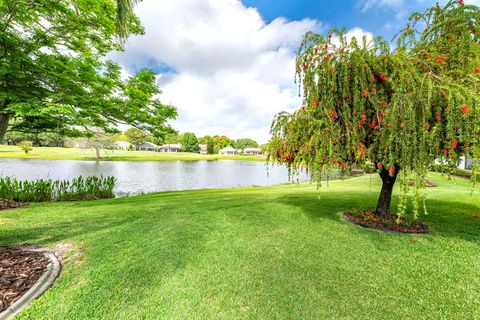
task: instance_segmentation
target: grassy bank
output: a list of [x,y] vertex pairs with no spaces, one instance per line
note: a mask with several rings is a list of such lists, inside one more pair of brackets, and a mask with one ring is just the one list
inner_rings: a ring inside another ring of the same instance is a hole
[[422,218],[435,232],[424,236],[389,234],[361,228],[344,222],[337,213],[343,210],[374,207],[380,185],[376,178],[370,193],[368,176],[333,182],[318,192],[315,186],[307,184],[257,188],[168,192],[130,198],[86,202],[35,204],[25,208],[0,212],[0,245],[30,243],[52,247],[60,243],[73,243],[78,256],[67,263],[53,287],[22,314],[19,319],[338,319],[475,319],[480,317],[480,190],[470,195],[470,184],[461,178],[451,181],[435,173],[431,178],[439,186],[429,190],[428,203],[430,214]]
[[[265,161],[265,156],[260,156],[238,155],[237,156],[217,155],[208,155],[182,152],[178,153],[168,153],[148,151],[136,151],[114,150],[102,150],[101,155],[103,161],[174,161],[181,160],[185,161],[208,160],[232,160],[255,161]],[[17,146],[0,146],[0,158],[44,159],[67,160],[95,160],[95,150],[91,149],[67,148],[34,147],[32,151],[26,154]]]

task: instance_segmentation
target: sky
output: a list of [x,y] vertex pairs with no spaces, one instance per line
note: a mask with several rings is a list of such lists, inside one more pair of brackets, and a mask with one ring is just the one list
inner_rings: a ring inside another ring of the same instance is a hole
[[[304,34],[309,31],[326,33],[330,28],[346,28],[351,36],[383,36],[389,39],[399,30],[405,27],[409,14],[415,11],[422,11],[437,2],[429,0],[347,0],[343,1],[305,0],[144,0],[134,9],[145,29],[145,35],[128,38],[124,52],[111,54],[111,58],[121,65],[125,76],[131,75],[143,68],[149,68],[157,74],[157,80],[163,93],[159,97],[163,103],[175,105],[178,109],[179,117],[169,123],[180,132],[193,131],[197,136],[212,135],[226,135],[233,139],[248,137],[265,144],[269,138],[269,128],[275,114],[282,111],[292,111],[300,106],[302,100],[298,93],[298,86],[294,83],[295,69],[295,54]],[[480,0],[466,0],[465,3],[480,5]]]

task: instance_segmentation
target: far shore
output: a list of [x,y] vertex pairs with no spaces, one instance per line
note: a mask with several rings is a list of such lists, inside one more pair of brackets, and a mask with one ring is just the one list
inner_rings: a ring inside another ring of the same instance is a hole
[[[181,152],[166,152],[144,151],[110,150],[101,150],[101,161],[187,161],[210,160],[227,160],[250,161],[265,161],[266,157],[263,155],[229,155],[211,154],[213,155],[204,154]],[[0,145],[0,158],[38,159],[63,160],[81,160],[96,161],[94,149],[69,148],[57,147],[34,147],[32,151],[26,154],[17,146],[10,146]]]

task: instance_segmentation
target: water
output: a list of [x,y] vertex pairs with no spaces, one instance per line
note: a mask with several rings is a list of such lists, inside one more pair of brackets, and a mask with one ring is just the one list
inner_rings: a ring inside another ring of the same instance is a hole
[[[139,162],[117,161],[106,162],[59,160],[15,159],[0,159],[0,176],[10,176],[20,180],[51,179],[69,179],[81,176],[115,176],[118,180],[115,192],[118,195],[144,193],[171,190],[183,190],[213,188],[227,188],[251,186],[264,186],[287,183],[288,178],[287,168],[276,166],[267,168],[263,162],[232,161],[227,160],[209,161],[157,161]],[[306,175],[300,177],[301,181],[307,181]]]

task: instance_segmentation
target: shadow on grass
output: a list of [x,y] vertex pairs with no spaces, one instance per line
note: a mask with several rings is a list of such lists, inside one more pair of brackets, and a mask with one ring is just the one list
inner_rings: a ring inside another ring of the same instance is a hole
[[[459,201],[444,201],[435,199],[427,199],[427,205],[428,215],[421,214],[419,218],[433,229],[431,234],[446,237],[454,237],[463,239],[471,242],[480,243],[480,209],[478,206]],[[328,192],[322,193],[321,190],[318,194],[306,193],[283,197],[279,199],[281,203],[299,208],[308,216],[312,219],[328,219],[342,223],[339,213],[349,210],[364,209],[374,209],[377,201],[376,194],[372,192],[345,193],[339,192]],[[394,197],[391,208],[396,209],[398,202],[398,197]]]

